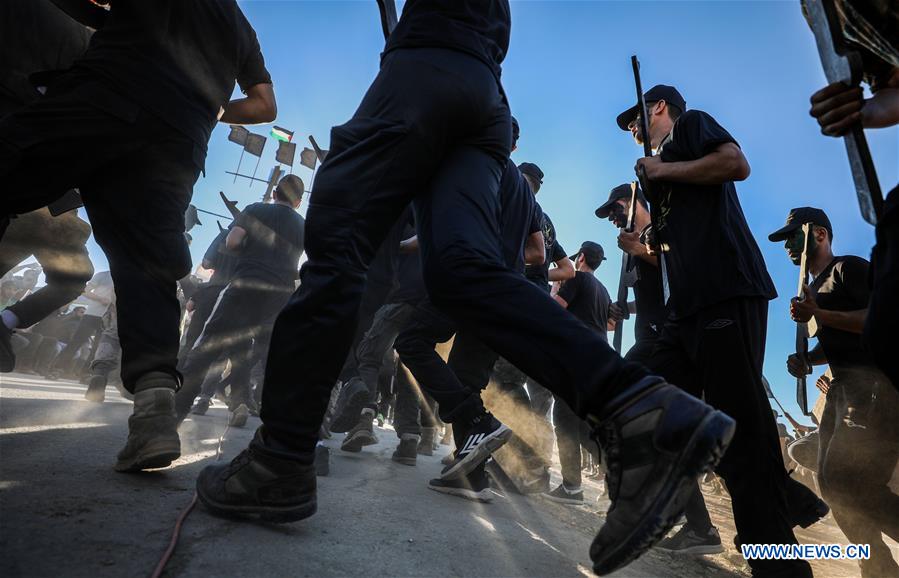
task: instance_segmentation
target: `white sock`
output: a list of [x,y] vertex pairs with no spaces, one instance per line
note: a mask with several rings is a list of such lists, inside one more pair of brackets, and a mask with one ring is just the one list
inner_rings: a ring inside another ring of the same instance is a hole
[[16,314],[9,310],[10,309],[6,309],[0,312],[0,316],[4,325],[10,330],[16,329],[20,321]]

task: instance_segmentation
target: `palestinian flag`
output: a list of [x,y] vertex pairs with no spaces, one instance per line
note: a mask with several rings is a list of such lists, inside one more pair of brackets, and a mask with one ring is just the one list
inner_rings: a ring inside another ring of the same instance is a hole
[[293,132],[277,126],[275,126],[271,129],[270,136],[280,141],[285,142],[291,142],[294,133]]

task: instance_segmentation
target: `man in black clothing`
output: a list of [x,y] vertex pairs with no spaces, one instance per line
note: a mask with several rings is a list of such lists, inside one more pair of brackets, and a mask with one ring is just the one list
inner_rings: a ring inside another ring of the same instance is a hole
[[[595,272],[605,258],[603,248],[595,242],[585,241],[581,246],[579,252],[571,257],[576,269],[575,277],[563,283],[554,297],[557,302],[606,341],[609,321],[609,309],[611,301],[607,290],[595,276]],[[553,409],[553,416],[563,480],[557,488],[542,495],[549,500],[569,504],[583,504],[583,490],[581,486],[581,447],[589,445],[589,428],[562,399],[556,397]]]
[[176,398],[176,409],[181,419],[187,415],[202,385],[208,369],[224,353],[231,358],[231,426],[243,427],[249,415],[249,389],[253,341],[259,339],[262,328],[270,325],[295,288],[299,260],[304,250],[305,219],[296,212],[305,189],[302,182],[296,175],[286,175],[274,189],[272,204],[256,203],[246,206],[236,219],[225,240],[226,249],[238,254],[230,280],[219,295],[213,310],[188,355],[183,367],[184,382]]
[[[313,452],[332,388],[351,344],[367,267],[386,234],[410,200],[414,203],[425,283],[432,302],[467,331],[565,399],[579,414],[596,424],[615,471],[612,495],[615,505],[590,550],[596,570],[604,574],[633,561],[668,529],[680,512],[681,485],[714,464],[733,433],[733,420],[620,358],[595,334],[503,261],[499,236],[498,186],[511,146],[510,114],[499,78],[510,35],[510,10],[507,0],[408,0],[384,51],[381,70],[351,121],[332,130],[330,154],[319,170],[307,217],[309,261],[303,266],[300,288],[277,319],[267,365],[262,413],[263,425],[248,448],[229,465],[209,466],[200,474],[197,485],[199,500],[214,513],[244,512],[283,522],[309,517],[316,509]],[[620,447],[633,442],[652,461],[650,468],[629,461]],[[617,492],[617,483],[626,478],[641,487],[639,492]],[[653,409],[652,418],[634,421]]]
[[[657,85],[646,92],[649,135],[640,134],[637,104],[617,116],[620,129],[631,132],[638,144],[648,139],[659,155],[637,160],[653,187],[646,192],[652,211],[654,247],[660,248],[664,295],[670,313],[648,364],[650,369],[736,419],[738,426],[733,442],[718,468],[731,494],[736,527],[743,543],[795,544],[785,496],[788,477],[783,464],[776,428],[761,378],[764,353],[768,300],[777,296],[762,257],[744,217],[733,182],[748,178],[750,167],[734,138],[706,112],[686,109],[685,100],[673,86]],[[755,575],[810,576],[809,564],[797,560],[749,560]]]
[[[899,576],[899,567],[881,537],[882,532],[894,539],[899,538],[899,497],[892,493],[889,483],[899,456],[899,396],[884,373],[877,368],[872,355],[862,347],[861,338],[871,293],[868,284],[868,261],[856,256],[834,256],[832,249],[833,231],[828,215],[818,208],[802,207],[791,210],[786,225],[768,237],[772,242],[783,242],[790,259],[798,266],[805,243],[802,224],[812,223],[812,242],[808,257],[808,265],[814,281],[804,289],[804,299],[791,301],[791,317],[798,322],[816,321],[818,344],[809,352],[808,362],[813,365],[829,364],[832,374],[819,431],[818,479],[822,495],[832,509],[835,520],[851,543],[871,544],[871,559],[860,561],[862,577]],[[795,376],[807,375],[811,370],[794,354],[788,358],[788,370]]]
[[[239,123],[271,122],[276,112],[271,82],[253,30],[234,1],[165,0],[149,3],[113,0],[109,11],[96,7],[84,22],[96,30],[84,55],[51,83],[45,96],[0,121],[0,181],[4,182],[0,218],[35,210],[57,199],[68,189],[79,187],[97,241],[107,254],[117,293],[119,335],[123,351],[123,385],[135,395],[135,411],[129,422],[129,438],[115,466],[121,472],[166,466],[181,454],[173,398],[180,379],[176,369],[180,310],[176,295],[176,283],[190,271],[190,258],[184,234],[184,217],[196,178],[203,168],[207,141],[217,121]],[[236,78],[247,97],[229,102]],[[47,165],[54,169],[35,183],[33,175]],[[91,151],[90,155],[71,155],[72,147]]]

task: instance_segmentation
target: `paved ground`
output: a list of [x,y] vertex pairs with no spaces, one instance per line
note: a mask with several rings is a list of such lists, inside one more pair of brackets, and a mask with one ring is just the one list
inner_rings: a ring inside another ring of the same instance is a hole
[[[319,513],[306,521],[284,526],[245,523],[216,519],[198,508],[189,517],[166,576],[354,576],[362,574],[392,576],[591,576],[587,549],[609,503],[597,499],[600,487],[592,482],[587,491],[589,505],[572,509],[535,498],[497,494],[492,504],[477,504],[427,490],[427,480],[440,472],[439,460],[448,450],[445,445],[434,457],[420,457],[417,467],[400,466],[389,459],[397,440],[392,429],[379,429],[380,443],[357,455],[339,452],[339,434],[327,442],[332,451],[331,476],[319,479]],[[130,404],[110,388],[104,405],[83,400],[84,386],[65,381],[51,382],[30,376],[7,373],[0,380],[0,574],[6,578],[46,576],[149,576],[166,547],[177,515],[191,500],[196,472],[214,458],[219,437],[225,430],[225,408],[213,408],[208,415],[186,422],[182,429],[183,457],[170,468],[140,475],[116,474],[110,466],[125,437]],[[736,552],[702,558],[686,558],[653,551],[615,576],[717,577],[746,575],[746,568]],[[709,507],[727,545],[734,534],[726,499],[708,496]],[[846,541],[829,519],[799,536],[802,542],[841,543]],[[228,431],[223,453],[229,458],[246,445],[258,420],[252,418],[246,429]],[[853,563],[816,563],[816,576],[858,576]]]

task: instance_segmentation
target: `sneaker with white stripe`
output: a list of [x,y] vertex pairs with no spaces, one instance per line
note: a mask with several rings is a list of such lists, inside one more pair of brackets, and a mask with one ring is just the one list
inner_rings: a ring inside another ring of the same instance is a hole
[[497,420],[492,414],[485,413],[471,423],[463,439],[457,441],[456,459],[441,472],[441,479],[448,480],[461,478],[471,472],[490,457],[492,453],[504,445],[512,436],[512,430]]

